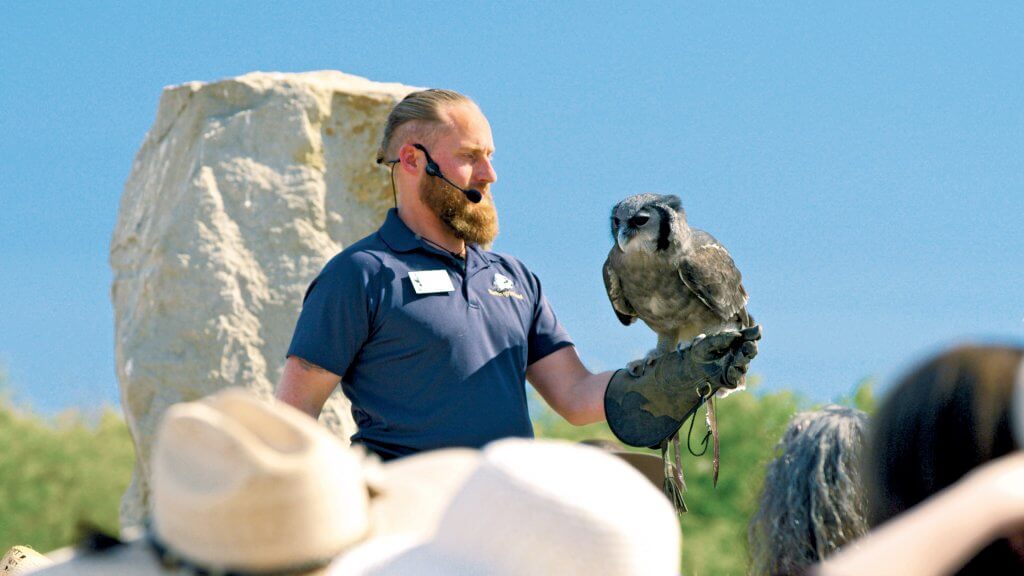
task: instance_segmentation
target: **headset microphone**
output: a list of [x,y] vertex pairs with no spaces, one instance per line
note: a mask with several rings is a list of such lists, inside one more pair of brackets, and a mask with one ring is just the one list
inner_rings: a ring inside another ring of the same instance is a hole
[[460,191],[466,196],[467,200],[473,203],[479,203],[482,199],[482,193],[476,189],[470,188],[463,188],[457,185],[444,176],[436,162],[434,162],[426,148],[420,144],[413,144],[414,147],[420,150],[424,153],[427,163],[425,167],[426,174],[434,177],[438,177],[453,187]]

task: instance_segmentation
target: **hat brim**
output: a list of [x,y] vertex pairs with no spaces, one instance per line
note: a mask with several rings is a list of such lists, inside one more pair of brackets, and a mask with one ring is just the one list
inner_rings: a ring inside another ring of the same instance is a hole
[[121,576],[164,576],[168,573],[163,570],[154,553],[145,541],[141,539],[108,550],[95,552],[77,552],[69,559],[31,573],[34,576],[109,576],[115,574]]
[[368,483],[374,494],[370,502],[371,536],[378,537],[396,534],[410,534],[425,538],[432,535],[444,511],[454,495],[463,485],[468,477],[478,468],[480,461],[480,451],[471,449],[453,448],[421,453],[384,464],[377,478],[368,479]]
[[4,576],[11,575],[13,576],[35,571],[53,564],[53,560],[27,546],[14,546],[5,554],[0,561],[0,575]]
[[439,549],[430,541],[425,541],[408,534],[397,534],[373,539],[357,547],[334,562],[328,569],[327,576],[453,576],[505,576],[505,572],[498,570],[494,567],[470,563],[465,559],[456,557]]

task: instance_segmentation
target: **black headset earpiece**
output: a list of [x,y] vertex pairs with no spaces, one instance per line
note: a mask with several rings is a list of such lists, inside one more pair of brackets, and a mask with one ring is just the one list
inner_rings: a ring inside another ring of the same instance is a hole
[[452,182],[444,176],[436,162],[434,162],[426,148],[422,145],[414,142],[413,146],[423,152],[426,160],[426,164],[424,170],[426,174],[443,180],[450,185],[463,193],[470,202],[475,203],[479,203],[482,199],[482,195],[478,190],[470,188],[466,190]]
[[443,177],[440,170],[439,166],[434,162],[429,153],[423,145],[417,143],[412,145],[424,153],[426,161],[425,172],[429,175],[435,177]]

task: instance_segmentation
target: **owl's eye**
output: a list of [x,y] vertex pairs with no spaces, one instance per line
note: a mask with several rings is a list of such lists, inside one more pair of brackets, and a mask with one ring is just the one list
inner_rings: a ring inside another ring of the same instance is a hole
[[618,227],[620,224],[620,219],[617,217],[613,217],[612,220],[613,226]]
[[647,216],[640,215],[632,217],[628,222],[633,226],[637,227],[642,226],[648,222],[650,218]]

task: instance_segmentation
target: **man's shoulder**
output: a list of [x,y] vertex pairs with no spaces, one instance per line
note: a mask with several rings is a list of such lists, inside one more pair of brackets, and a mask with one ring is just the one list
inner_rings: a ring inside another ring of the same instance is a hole
[[388,256],[389,251],[387,247],[380,239],[376,232],[348,246],[331,258],[325,265],[321,275],[345,274],[355,271],[363,271],[373,273],[378,271],[385,266],[385,260]]

